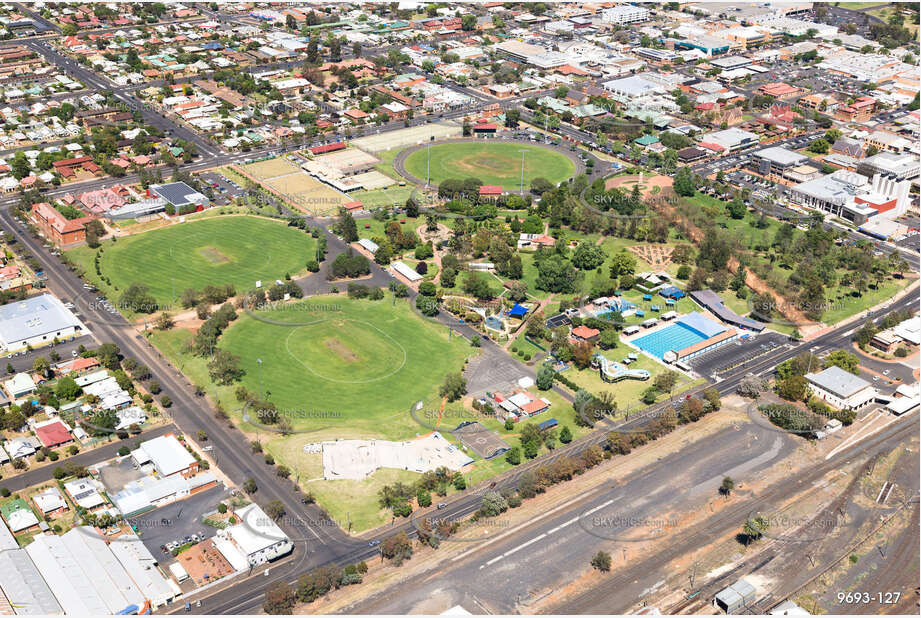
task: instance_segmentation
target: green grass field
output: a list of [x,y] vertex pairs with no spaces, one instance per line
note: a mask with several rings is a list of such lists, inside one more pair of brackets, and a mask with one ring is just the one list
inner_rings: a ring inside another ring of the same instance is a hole
[[457,337],[449,338],[445,328],[416,316],[406,301],[393,302],[389,295],[382,301],[352,300],[337,295],[311,298],[281,309],[259,313],[270,319],[295,324],[291,326],[273,325],[243,314],[222,336],[220,346],[239,356],[246,373],[242,383],[253,392],[263,392],[279,409],[292,411],[292,425],[299,430],[318,430],[317,439],[352,437],[402,439],[414,437],[421,428],[409,415],[409,409],[417,400],[437,398],[438,389],[446,373],[460,371],[464,358],[473,351],[466,341]]
[[474,177],[487,185],[501,185],[506,191],[514,191],[520,188],[522,155],[518,150],[524,150],[524,187],[529,188],[532,178],[543,177],[555,184],[568,179],[575,173],[575,166],[571,159],[557,152],[540,146],[482,141],[439,144],[412,152],[405,161],[406,170],[417,178],[425,180],[428,154],[425,150],[430,150],[430,163],[431,183],[437,184],[448,178],[464,179]]
[[218,285],[231,283],[240,291],[253,288],[258,279],[268,284],[288,273],[293,275],[304,270],[307,258],[314,255],[316,242],[309,234],[279,222],[253,217],[217,217],[167,227],[103,243],[104,250],[100,261],[102,274],[111,280],[112,285],[107,285],[96,275],[93,263],[95,251],[85,246],[68,251],[69,257],[83,268],[87,276],[101,291],[114,300],[132,283],[141,283],[147,286],[160,305],[168,306],[187,288],[201,289],[210,284]]

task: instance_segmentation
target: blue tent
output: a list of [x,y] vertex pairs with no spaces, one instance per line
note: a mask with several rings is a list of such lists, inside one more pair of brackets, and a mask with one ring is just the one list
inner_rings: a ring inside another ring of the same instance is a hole
[[519,318],[524,316],[528,311],[528,309],[516,303],[513,307],[508,313],[509,316]]
[[660,307],[657,305],[653,304],[650,308],[651,310],[656,312],[660,311]]
[[670,306],[674,306],[675,305],[675,301],[671,299],[667,299],[666,301],[666,305]]
[[643,300],[646,301],[650,301],[652,298],[653,297],[649,294],[644,294],[643,296]]
[[685,296],[685,292],[675,286],[669,286],[664,288],[658,292],[660,296],[669,299],[673,299],[677,300]]
[[643,310],[636,310],[635,313],[636,316],[640,317],[644,317],[645,314]]

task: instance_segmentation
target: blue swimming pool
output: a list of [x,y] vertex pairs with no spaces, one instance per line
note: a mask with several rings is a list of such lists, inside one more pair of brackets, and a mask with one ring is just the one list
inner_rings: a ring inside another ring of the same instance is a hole
[[636,346],[662,360],[665,353],[670,350],[681,350],[708,338],[699,331],[679,322],[665,328],[636,339],[631,342]]

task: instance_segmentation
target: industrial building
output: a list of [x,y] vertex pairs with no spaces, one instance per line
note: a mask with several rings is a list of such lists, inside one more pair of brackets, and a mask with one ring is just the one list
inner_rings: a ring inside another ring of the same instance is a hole
[[804,376],[812,393],[822,399],[835,408],[847,410],[855,410],[861,408],[875,399],[877,392],[869,382],[836,366],[832,366],[818,373],[808,373]]
[[904,213],[908,209],[910,181],[899,181],[877,174],[871,180],[861,174],[842,169],[830,174],[790,187],[790,200],[793,204],[825,212],[853,222],[858,225],[866,223],[872,217],[885,213],[886,218],[893,218]]
[[21,350],[29,346],[35,348],[86,334],[86,327],[57,298],[49,294],[43,294],[0,306],[0,351],[9,352]]

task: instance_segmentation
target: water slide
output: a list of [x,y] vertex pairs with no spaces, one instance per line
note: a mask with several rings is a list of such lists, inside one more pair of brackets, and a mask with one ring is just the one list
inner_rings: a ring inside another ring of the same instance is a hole
[[607,382],[616,382],[625,379],[647,380],[651,377],[649,371],[640,369],[629,369],[625,366],[619,363],[611,361],[601,354],[596,352],[593,357],[594,362],[599,365],[601,378]]

